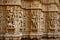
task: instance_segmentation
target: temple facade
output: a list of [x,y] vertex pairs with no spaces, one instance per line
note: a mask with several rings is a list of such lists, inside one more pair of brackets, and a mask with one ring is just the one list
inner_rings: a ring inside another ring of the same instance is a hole
[[50,39],[50,40],[53,39],[60,40],[60,1],[58,0],[0,0],[0,40],[43,40],[47,39],[45,40]]

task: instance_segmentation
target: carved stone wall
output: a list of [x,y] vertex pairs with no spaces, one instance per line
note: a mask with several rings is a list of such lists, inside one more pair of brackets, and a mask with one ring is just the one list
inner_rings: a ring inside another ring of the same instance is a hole
[[0,39],[3,38],[1,39],[10,40],[8,39],[13,40],[19,40],[23,37],[27,37],[25,36],[32,38],[36,38],[34,37],[39,38],[46,37],[47,34],[47,37],[60,37],[59,35],[60,31],[59,32],[60,28],[59,30],[60,25],[59,27],[60,21],[59,22],[60,18],[59,10],[60,12],[59,7],[60,7],[59,4],[59,0],[1,0],[0,3]]

